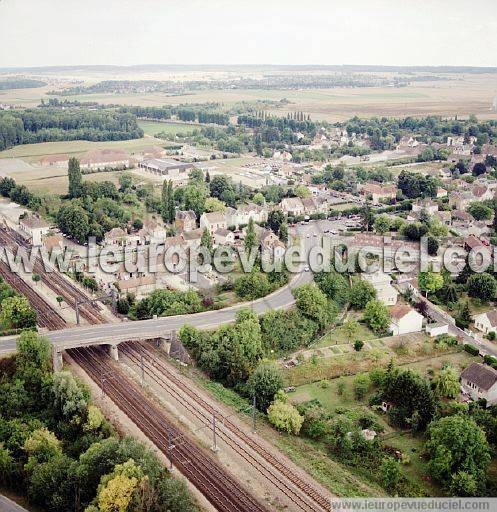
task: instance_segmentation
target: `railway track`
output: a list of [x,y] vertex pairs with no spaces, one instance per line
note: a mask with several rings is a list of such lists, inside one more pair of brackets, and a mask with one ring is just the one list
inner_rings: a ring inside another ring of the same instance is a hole
[[206,426],[210,426],[214,417],[221,427],[216,429],[218,437],[222,439],[249,464],[265,477],[301,510],[312,512],[322,512],[330,509],[330,503],[329,499],[297,475],[280,460],[252,437],[248,435],[219,411],[197,395],[192,389],[172,372],[156,350],[141,344],[128,342],[120,345],[120,351],[133,362],[140,366],[143,360],[143,369],[147,376],[152,379]]
[[[39,255],[34,261],[33,268],[33,272],[39,274],[43,283],[55,293],[61,296],[68,305],[75,309],[77,302],[88,301],[88,296],[75,286],[57,271],[47,272]],[[20,246],[30,250],[29,244],[24,240],[20,234],[7,226],[4,225],[0,227],[0,244],[9,248],[14,255],[14,247]],[[100,307],[93,303],[86,302],[78,305],[80,315],[91,324],[97,324],[108,323],[101,313]]]
[[172,462],[186,478],[195,485],[217,510],[224,512],[265,512],[269,510],[261,503],[215,461],[177,428],[154,402],[143,394],[136,384],[116,369],[100,347],[70,349],[69,354],[97,384],[104,384],[105,392],[114,402]]
[[31,305],[37,311],[37,322],[39,326],[52,330],[58,330],[67,327],[67,324],[64,318],[47,302],[34,290],[18,276],[10,271],[8,267],[4,262],[0,262],[0,274],[9,285],[21,294],[26,297]]

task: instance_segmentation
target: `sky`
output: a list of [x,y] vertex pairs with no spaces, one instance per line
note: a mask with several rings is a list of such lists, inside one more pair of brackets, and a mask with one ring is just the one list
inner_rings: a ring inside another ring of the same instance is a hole
[[329,64],[497,66],[497,0],[260,0],[0,0],[0,67],[109,64],[118,65],[153,64]]

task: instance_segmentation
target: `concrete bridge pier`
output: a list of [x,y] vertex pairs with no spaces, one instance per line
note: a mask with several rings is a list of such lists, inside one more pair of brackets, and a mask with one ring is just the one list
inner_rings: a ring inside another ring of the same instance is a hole
[[115,361],[119,361],[119,357],[118,346],[116,345],[109,345],[109,354],[113,360],[114,359]]
[[170,353],[172,343],[175,339],[176,334],[175,331],[171,331],[164,333],[164,334],[159,340],[159,348],[165,352],[168,356]]
[[52,359],[53,371],[56,372],[61,371],[63,367],[63,363],[62,352],[58,350],[56,346],[52,344]]

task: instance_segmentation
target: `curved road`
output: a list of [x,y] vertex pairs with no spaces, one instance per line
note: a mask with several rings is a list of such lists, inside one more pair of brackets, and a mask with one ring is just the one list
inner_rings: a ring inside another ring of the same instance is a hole
[[[258,315],[270,310],[287,309],[295,303],[291,289],[312,281],[312,272],[303,272],[294,276],[289,284],[267,296],[251,302],[242,303],[224,309],[193,314],[164,317],[160,317],[156,319],[117,323],[118,324],[102,324],[64,329],[47,333],[46,337],[56,346],[58,351],[80,346],[149,339],[165,336],[172,331],[176,331],[186,324],[201,328],[214,328],[219,325],[234,322],[237,311],[250,306]],[[0,338],[0,353],[15,352],[17,336]],[[304,239],[307,250],[318,242],[318,237],[312,237]]]

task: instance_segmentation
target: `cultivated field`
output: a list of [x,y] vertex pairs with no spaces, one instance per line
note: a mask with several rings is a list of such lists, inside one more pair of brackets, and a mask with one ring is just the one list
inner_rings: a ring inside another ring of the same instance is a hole
[[35,144],[20,145],[5,151],[0,152],[0,159],[7,158],[20,158],[28,162],[39,162],[40,158],[46,155],[57,154],[61,153],[78,157],[89,150],[100,149],[122,149],[127,151],[132,154],[152,145],[166,146],[167,142],[147,136],[141,139],[136,139],[124,141],[93,142],[87,141],[73,141],[51,142]]
[[[463,117],[473,113],[482,118],[497,118],[497,113],[491,108],[497,92],[497,74],[469,74],[445,75],[446,80],[415,82],[405,87],[378,87],[284,90],[239,89],[198,91],[182,95],[172,95],[167,93],[107,94],[90,94],[67,97],[83,101],[95,101],[108,104],[155,106],[169,104],[174,105],[192,103],[217,102],[227,106],[243,101],[268,100],[279,101],[285,99],[291,103],[283,103],[277,110],[278,114],[284,115],[288,112],[301,111],[310,114],[314,120],[337,121],[347,119],[356,115],[363,117],[378,116],[438,115]],[[46,92],[54,87],[50,86],[42,88],[4,91],[0,92],[0,103],[12,103],[20,105],[37,105],[42,97],[47,98]],[[223,75],[209,76],[210,79],[223,78]],[[137,76],[133,79],[152,78],[149,76]],[[130,79],[129,75],[111,78]],[[192,79],[187,73],[183,78]],[[101,80],[110,78],[102,75]],[[165,76],[160,79],[172,78]]]

